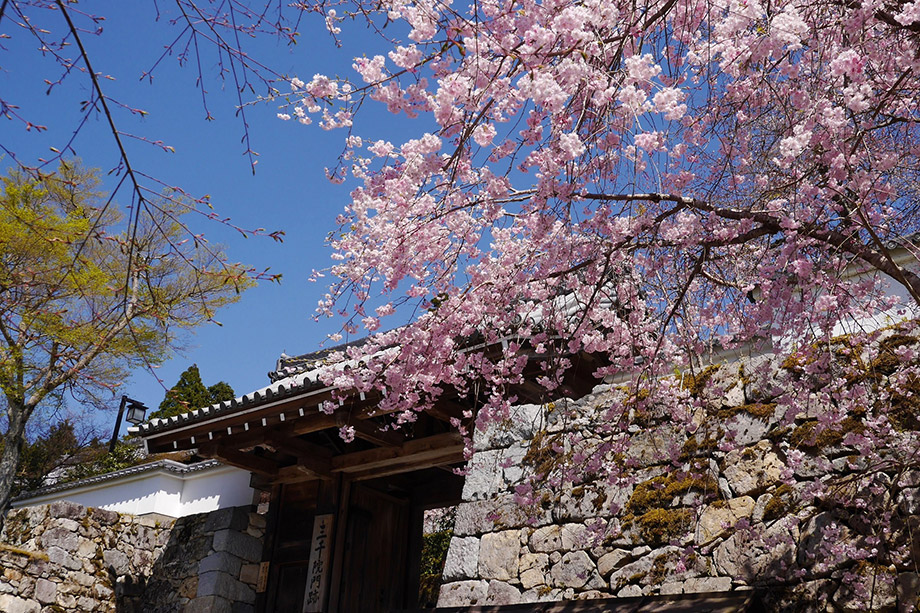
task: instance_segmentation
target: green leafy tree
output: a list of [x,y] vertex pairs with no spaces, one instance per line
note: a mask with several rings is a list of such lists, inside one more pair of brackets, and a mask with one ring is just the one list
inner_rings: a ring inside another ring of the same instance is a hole
[[177,383],[166,392],[164,399],[160,404],[157,411],[151,414],[150,418],[165,418],[234,398],[234,390],[228,383],[221,381],[213,385],[206,387],[202,382],[197,364],[193,364],[181,374]]
[[[12,490],[12,496],[42,487],[49,475],[65,467],[84,446],[78,438],[72,421],[67,419],[51,425],[47,432],[38,436],[32,441],[26,441],[22,447],[19,465]],[[5,438],[0,438],[0,455],[7,444]]]
[[131,368],[161,364],[180,345],[182,332],[211,320],[216,309],[238,299],[241,291],[253,285],[249,269],[227,262],[222,252],[202,240],[185,240],[189,233],[181,214],[188,208],[174,194],[136,200],[129,223],[122,223],[118,208],[99,191],[96,173],[75,162],[63,162],[56,173],[31,176],[16,172],[3,179],[0,195],[0,387],[6,402],[5,419],[0,419],[5,442],[0,459],[0,522],[5,514],[26,441],[26,427],[41,403],[54,394],[65,394],[86,406],[106,406]]

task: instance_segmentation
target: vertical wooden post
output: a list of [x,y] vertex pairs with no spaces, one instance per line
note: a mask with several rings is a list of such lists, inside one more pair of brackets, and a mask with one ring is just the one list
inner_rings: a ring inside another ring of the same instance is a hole
[[[335,483],[337,494],[337,507],[334,534],[335,532],[334,546],[332,552],[332,574],[330,584],[327,613],[337,613],[339,609],[342,586],[343,565],[348,526],[348,513],[350,502],[351,482],[343,475],[339,475]],[[331,485],[324,483],[324,487]]]

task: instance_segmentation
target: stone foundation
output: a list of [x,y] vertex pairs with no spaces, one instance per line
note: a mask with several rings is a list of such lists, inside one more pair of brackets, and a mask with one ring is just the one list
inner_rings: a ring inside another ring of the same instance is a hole
[[[438,606],[496,605],[564,600],[762,589],[770,611],[915,611],[918,605],[920,550],[920,474],[915,461],[892,455],[890,464],[868,471],[854,448],[846,445],[846,422],[823,438],[813,436],[814,416],[805,412],[789,416],[779,396],[784,372],[774,363],[769,369],[777,385],[751,382],[735,364],[708,372],[713,381],[694,390],[688,401],[688,423],[676,424],[653,406],[642,405],[625,387],[600,386],[582,400],[515,407],[503,426],[475,432],[472,458],[444,571]],[[611,406],[630,413],[632,423],[624,433],[609,427]],[[893,432],[892,439],[915,451],[916,431]],[[880,539],[872,523],[879,513],[888,513],[891,525]],[[604,469],[593,468],[587,458],[606,457]]]
[[77,611],[109,611],[157,613],[177,612],[253,612],[265,519],[243,506],[173,520],[136,517],[59,501],[52,504],[14,510],[8,515],[0,541],[0,611],[7,613],[27,613]]

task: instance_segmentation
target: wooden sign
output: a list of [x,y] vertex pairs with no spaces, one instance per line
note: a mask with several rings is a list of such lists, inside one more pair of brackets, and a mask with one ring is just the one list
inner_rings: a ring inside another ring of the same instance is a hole
[[268,580],[269,568],[270,563],[266,561],[260,564],[258,576],[257,581],[257,585],[256,592],[261,593],[265,592],[267,585]]
[[303,613],[323,613],[325,605],[331,571],[330,559],[331,555],[334,514],[315,515],[314,521],[307,579],[305,590]]

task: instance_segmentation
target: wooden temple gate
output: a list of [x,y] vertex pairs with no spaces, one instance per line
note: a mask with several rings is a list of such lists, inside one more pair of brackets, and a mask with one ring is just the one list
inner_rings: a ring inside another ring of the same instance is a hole
[[[364,613],[416,609],[419,605],[419,581],[424,511],[459,504],[464,479],[454,471],[464,465],[464,441],[451,422],[471,426],[476,400],[445,390],[434,407],[420,414],[415,422],[395,430],[386,428],[388,418],[378,406],[379,397],[359,392],[344,402],[333,400],[334,388],[321,384],[311,367],[319,353],[301,357],[309,367],[262,390],[232,401],[140,425],[149,454],[194,449],[202,456],[251,471],[253,485],[270,499],[257,600],[258,612],[331,613]],[[591,375],[598,365],[595,357],[581,353],[555,394],[576,397],[587,392],[598,382]],[[522,402],[543,402],[552,399],[529,377],[508,391]],[[346,443],[338,434],[341,427],[353,428],[354,440]],[[319,410],[332,401],[338,407],[331,415]]]

